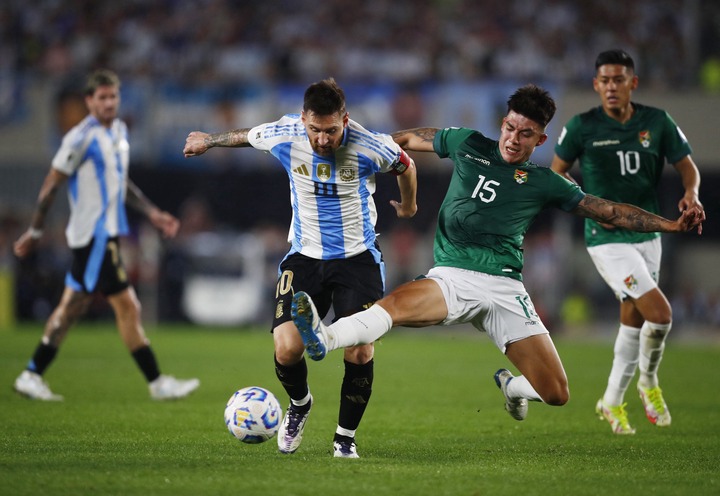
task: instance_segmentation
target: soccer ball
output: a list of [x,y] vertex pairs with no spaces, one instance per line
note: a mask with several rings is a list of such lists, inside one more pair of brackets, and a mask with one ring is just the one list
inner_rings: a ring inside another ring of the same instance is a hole
[[281,405],[273,393],[261,387],[246,387],[235,392],[227,402],[224,414],[225,423],[230,433],[239,440],[245,443],[252,444],[262,443],[274,437],[278,431],[282,417]]

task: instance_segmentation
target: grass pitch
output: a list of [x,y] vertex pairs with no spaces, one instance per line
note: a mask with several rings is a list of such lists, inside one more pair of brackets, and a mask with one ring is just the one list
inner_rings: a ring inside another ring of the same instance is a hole
[[646,421],[633,384],[626,397],[630,419],[637,429],[636,436],[616,436],[594,414],[594,404],[604,389],[612,352],[611,342],[581,343],[555,339],[570,379],[571,401],[562,408],[532,402],[527,420],[518,423],[504,412],[502,395],[493,382],[493,372],[510,364],[482,333],[448,329],[394,330],[377,346],[373,397],[357,436],[360,460],[334,460],[330,453],[337,412],[343,358],[336,352],[320,363],[309,362],[311,388],[316,400],[301,448],[292,456],[278,454],[275,440],[259,445],[244,445],[229,435],[222,420],[226,399],[238,388],[255,384],[271,389],[286,408],[288,399],[274,376],[271,338],[265,329],[222,330],[160,327],[148,330],[163,372],[182,377],[199,376],[201,388],[185,401],[153,403],[141,376],[111,325],[85,325],[73,330],[45,377],[55,392],[65,395],[64,403],[30,402],[10,389],[40,337],[40,326],[0,331],[0,411],[0,493],[8,495],[327,495],[585,495],[608,494],[699,495],[720,494],[720,346],[670,342],[661,369],[662,386],[673,415],[673,426],[659,429]]

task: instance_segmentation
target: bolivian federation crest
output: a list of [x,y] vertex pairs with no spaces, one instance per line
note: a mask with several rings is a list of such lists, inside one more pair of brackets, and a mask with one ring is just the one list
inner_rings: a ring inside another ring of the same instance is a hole
[[643,130],[645,131],[640,131],[638,137],[639,141],[643,147],[644,148],[649,148],[649,147],[651,143],[651,135],[649,130]]
[[516,169],[514,173],[514,177],[515,181],[519,184],[523,184],[527,182],[528,180],[528,176],[527,172]]
[[317,166],[316,171],[318,179],[324,182],[328,181],[331,177],[331,165],[327,163],[318,163]]
[[632,275],[630,275],[624,279],[624,283],[628,289],[632,290],[636,290],[638,284],[636,278]]

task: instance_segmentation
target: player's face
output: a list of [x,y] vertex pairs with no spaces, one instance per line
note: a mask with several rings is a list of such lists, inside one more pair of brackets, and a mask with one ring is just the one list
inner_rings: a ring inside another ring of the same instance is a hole
[[511,110],[502,121],[501,133],[499,141],[499,148],[503,159],[510,164],[518,164],[526,162],[530,157],[536,147],[542,144],[546,141],[547,137],[542,127],[536,122]]
[[609,113],[615,113],[626,109],[630,104],[632,91],[637,87],[638,79],[633,70],[623,65],[611,64],[606,64],[599,67],[593,82],[594,89],[600,96],[604,110]]
[[305,127],[311,146],[315,153],[322,156],[332,155],[339,147],[342,141],[345,127],[347,126],[349,117],[347,113],[337,113],[329,115],[318,115],[311,111],[306,112],[302,111],[302,121]]
[[100,121],[100,123],[107,127],[111,124],[113,120],[117,117],[120,103],[120,96],[119,87],[115,86],[99,86],[93,94],[85,97],[86,104],[90,113]]

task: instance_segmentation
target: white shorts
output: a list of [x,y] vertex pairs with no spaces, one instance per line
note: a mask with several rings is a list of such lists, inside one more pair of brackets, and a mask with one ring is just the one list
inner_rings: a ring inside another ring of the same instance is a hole
[[657,238],[652,240],[640,243],[613,243],[590,247],[586,248],[600,275],[610,287],[621,302],[628,297],[636,299],[658,286],[659,274],[662,252],[661,239]]
[[486,332],[500,350],[505,353],[507,345],[534,335],[549,333],[535,311],[534,306],[522,282],[508,277],[498,276],[452,267],[434,267],[428,272],[427,277],[437,282],[443,293],[449,313],[440,325],[451,325],[469,322],[480,331]]

